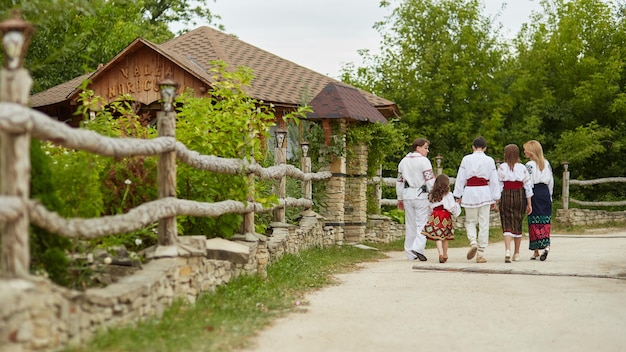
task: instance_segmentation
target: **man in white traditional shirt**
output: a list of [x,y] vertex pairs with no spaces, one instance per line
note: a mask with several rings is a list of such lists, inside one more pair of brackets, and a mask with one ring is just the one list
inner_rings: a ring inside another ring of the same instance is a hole
[[413,260],[418,259],[425,262],[427,259],[424,254],[426,239],[422,232],[430,214],[428,194],[434,183],[435,179],[431,163],[427,156],[429,152],[429,140],[422,138],[417,138],[412,145],[412,151],[403,158],[398,165],[398,176],[396,186],[396,190],[398,202],[398,209],[405,211],[405,239],[404,248],[408,259]]
[[501,192],[495,162],[493,158],[486,155],[487,143],[483,136],[475,138],[472,145],[473,153],[465,156],[462,160],[456,178],[453,194],[457,201],[465,210],[465,226],[470,245],[467,255],[469,261],[477,255],[476,263],[485,263],[484,251],[488,244],[489,236],[489,230],[490,210],[496,208],[496,202],[500,200]]

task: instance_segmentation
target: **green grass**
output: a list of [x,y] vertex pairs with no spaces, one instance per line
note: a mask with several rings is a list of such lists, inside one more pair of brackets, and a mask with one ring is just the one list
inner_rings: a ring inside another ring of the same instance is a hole
[[240,276],[226,285],[219,287],[215,292],[201,295],[194,305],[188,304],[178,301],[164,312],[162,317],[141,322],[134,327],[116,328],[99,334],[88,344],[68,351],[231,351],[235,349],[245,347],[255,333],[276,318],[300,308],[296,303],[308,292],[333,284],[333,274],[352,271],[358,263],[380,259],[386,257],[382,251],[362,249],[351,246],[316,248],[302,251],[299,255],[286,255],[280,260],[268,267],[268,274],[265,279],[257,275],[249,276]]
[[[256,333],[278,317],[300,309],[296,302],[303,300],[306,293],[333,284],[333,274],[353,271],[358,263],[377,260],[385,257],[384,251],[403,251],[404,238],[388,244],[368,244],[380,251],[361,249],[351,246],[316,248],[302,251],[299,255],[287,255],[269,267],[266,279],[259,276],[242,276],[219,288],[215,292],[201,295],[194,305],[178,301],[164,312],[162,318],[146,320],[133,327],[116,328],[99,334],[88,344],[79,348],[66,350],[76,352],[93,351],[230,351],[246,347]],[[450,247],[454,248],[470,246],[463,229],[455,229],[455,241],[450,241]],[[496,243],[503,240],[500,228],[491,228],[490,233],[490,243]],[[569,229],[558,224],[553,224],[553,233],[566,233],[570,231],[580,231],[580,228]],[[626,227],[626,223],[598,225],[594,228]],[[427,241],[427,248],[435,248],[434,241]]]
[[603,224],[583,225],[571,225],[569,226],[561,224],[555,224],[553,223],[551,232],[557,234],[581,234],[589,230],[598,229],[622,229],[626,228],[626,221],[622,222],[608,222]]

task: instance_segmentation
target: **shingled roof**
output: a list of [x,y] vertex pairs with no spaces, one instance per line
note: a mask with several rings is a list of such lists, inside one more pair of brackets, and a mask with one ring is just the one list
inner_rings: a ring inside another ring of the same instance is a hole
[[82,75],[54,87],[31,96],[31,106],[35,108],[37,107],[55,104],[66,100],[69,98],[70,94],[78,88],[84,80],[88,79],[93,73],[88,73],[83,75]]
[[[334,79],[316,72],[242,41],[233,36],[209,27],[203,26],[159,45],[155,44],[143,39],[137,39],[111,61],[113,62],[125,53],[133,50],[133,46],[147,45],[176,63],[199,79],[208,83],[213,80],[207,71],[210,61],[222,60],[231,68],[245,66],[253,70],[255,77],[247,91],[252,98],[279,106],[299,106],[303,99],[314,97],[331,82],[342,83]],[[33,107],[51,105],[69,99],[85,78],[92,78],[103,71],[99,71],[79,77],[32,96],[31,103]],[[358,90],[367,101],[388,117],[400,115],[395,103],[362,90]]]
[[353,87],[342,83],[330,82],[322,90],[309,104],[314,112],[307,114],[307,118],[312,120],[321,119],[330,119],[345,118],[349,120],[354,120],[368,122],[373,122],[386,123],[388,122],[382,114],[367,101],[363,94]]

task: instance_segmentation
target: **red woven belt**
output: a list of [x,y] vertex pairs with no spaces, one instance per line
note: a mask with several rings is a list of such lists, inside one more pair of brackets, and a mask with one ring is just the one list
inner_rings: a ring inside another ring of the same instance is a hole
[[474,186],[484,186],[488,185],[489,181],[487,179],[483,178],[476,177],[472,177],[467,180],[466,185],[467,186],[473,187]]
[[504,181],[504,189],[508,190],[513,189],[519,189],[523,188],[523,182],[521,181]]

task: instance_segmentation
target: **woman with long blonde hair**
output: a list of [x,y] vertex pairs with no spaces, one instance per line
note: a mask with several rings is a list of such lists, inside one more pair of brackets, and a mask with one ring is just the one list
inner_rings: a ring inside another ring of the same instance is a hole
[[[530,175],[533,186],[533,193],[531,200],[532,212],[528,215],[529,235],[529,249],[534,251],[531,260],[535,260],[538,258],[542,261],[546,261],[550,248],[551,217],[552,213],[552,198],[554,183],[552,168],[549,162],[544,158],[542,146],[537,140],[531,140],[524,143],[523,148],[525,156],[530,159],[525,165]],[[539,253],[543,248],[543,253]]]

